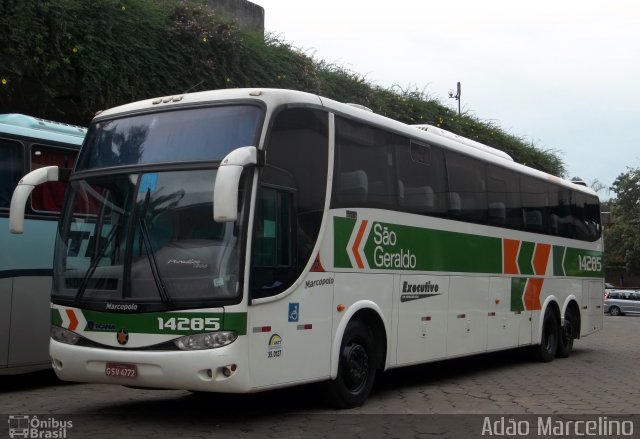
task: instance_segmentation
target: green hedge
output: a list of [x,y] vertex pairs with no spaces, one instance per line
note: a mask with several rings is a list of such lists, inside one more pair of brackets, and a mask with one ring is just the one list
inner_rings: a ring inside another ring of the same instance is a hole
[[86,126],[98,110],[145,98],[195,91],[234,87],[272,87],[302,90],[323,95],[344,102],[355,102],[370,107],[376,112],[407,123],[430,123],[506,151],[517,161],[556,175],[565,175],[563,161],[552,151],[539,149],[491,124],[465,115],[461,116],[417,90],[388,89],[372,85],[361,75],[315,59],[277,38],[259,35],[241,29],[202,3],[192,0],[3,0],[0,5],[0,112],[19,112]]

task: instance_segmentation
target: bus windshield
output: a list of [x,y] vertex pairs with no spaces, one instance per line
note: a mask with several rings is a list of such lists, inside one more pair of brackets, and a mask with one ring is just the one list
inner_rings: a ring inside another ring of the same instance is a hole
[[[217,223],[213,221],[213,191],[216,173],[215,163],[203,165],[198,169],[183,169],[180,162],[218,162],[237,147],[256,145],[264,112],[260,106],[236,104],[153,112],[97,121],[90,128],[75,170],[82,171],[69,185],[63,217],[57,237],[52,298],[54,302],[96,309],[136,311],[225,305],[238,302],[240,295],[240,260],[242,212],[237,223]],[[244,182],[238,196],[244,197]]]
[[195,161],[220,161],[231,151],[239,147],[257,144],[260,124],[263,114],[262,108],[252,105],[228,105],[173,111],[157,112],[95,122],[90,128],[76,170],[81,171],[130,165]]
[[165,309],[176,309],[197,303],[228,303],[239,297],[240,245],[239,227],[232,223],[215,223],[212,218],[212,194],[216,170],[198,170],[134,173],[88,178],[70,183],[65,216],[57,237],[53,297],[77,303],[98,304],[129,302],[155,304]]

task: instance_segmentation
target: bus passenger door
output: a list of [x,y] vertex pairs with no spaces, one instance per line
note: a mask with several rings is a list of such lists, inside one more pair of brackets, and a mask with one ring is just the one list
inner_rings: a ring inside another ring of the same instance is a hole
[[446,357],[447,330],[447,312],[449,297],[449,280],[448,276],[400,275],[399,298],[397,326],[397,365],[416,363]]

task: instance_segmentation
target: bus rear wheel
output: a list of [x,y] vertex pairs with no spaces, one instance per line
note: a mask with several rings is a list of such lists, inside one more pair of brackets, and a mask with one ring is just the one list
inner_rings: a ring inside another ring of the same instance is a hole
[[571,355],[573,347],[574,337],[574,317],[572,313],[568,312],[565,316],[564,323],[559,330],[560,334],[556,356],[559,358],[567,358]]
[[376,368],[375,360],[376,356],[373,334],[372,330],[363,321],[355,320],[348,324],[341,343],[339,359],[338,372],[336,379],[331,381],[326,389],[327,400],[335,408],[343,409],[357,407],[363,404],[371,392],[375,378]]
[[558,320],[553,310],[548,307],[545,312],[543,320],[541,340],[539,345],[535,346],[535,355],[538,360],[542,362],[551,362],[555,357],[557,352],[559,341],[559,327]]

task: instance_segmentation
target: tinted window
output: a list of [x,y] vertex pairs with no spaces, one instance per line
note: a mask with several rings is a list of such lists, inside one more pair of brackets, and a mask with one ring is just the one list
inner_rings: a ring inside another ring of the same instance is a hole
[[546,223],[545,219],[547,211],[547,185],[544,181],[528,176],[523,175],[520,177],[521,199],[523,210],[523,226],[525,230],[538,233],[546,233]]
[[549,213],[549,232],[554,235],[572,238],[575,237],[575,219],[572,211],[573,207],[573,203],[572,199],[574,195],[571,190],[563,187],[553,185],[549,185],[548,201]]
[[336,164],[334,174],[334,185],[332,207],[364,207],[395,208],[397,195],[397,181],[395,173],[393,141],[405,142],[382,130],[343,118],[336,116]]
[[[33,145],[31,149],[31,171],[46,166],[57,166],[61,168],[74,168],[77,151],[38,145]],[[32,209],[39,211],[60,212],[62,205],[67,184],[62,182],[48,182],[35,187],[32,193]]]
[[584,219],[589,235],[587,240],[593,241],[599,238],[602,232],[599,201],[597,197],[586,195],[585,205],[584,210]]
[[23,147],[21,143],[4,139],[0,139],[0,208],[9,208],[13,192],[18,182],[23,176]]
[[581,193],[575,193],[575,202],[572,206],[572,211],[575,227],[575,235],[577,239],[593,241],[600,236],[600,229],[599,206],[597,201],[594,197]]
[[[292,267],[295,260],[292,247],[292,240],[293,197],[291,192],[264,187],[260,191],[259,204],[257,208],[256,223],[254,241],[254,263],[256,267]],[[262,289],[272,288],[279,285],[260,285]]]
[[449,213],[452,218],[461,219],[476,222],[486,222],[487,218],[487,198],[485,178],[485,164],[478,160],[456,153],[447,152],[446,157],[449,192]]
[[328,117],[326,112],[311,109],[293,108],[280,112],[276,117],[265,148],[266,162],[262,172],[254,230],[252,285],[253,297],[262,297],[282,292],[294,282],[307,264],[318,236],[324,210],[326,191],[328,160]]
[[394,136],[398,174],[398,203],[401,210],[414,213],[444,215],[447,209],[446,196],[446,179],[443,153],[440,149],[426,144]]
[[518,174],[513,171],[493,165],[487,165],[488,213],[489,224],[499,226],[514,228],[521,228],[523,223],[522,208],[520,197],[520,187]]
[[183,161],[221,160],[232,150],[243,146],[256,145],[262,110],[257,106],[229,106],[160,112],[98,122],[90,127],[79,165],[78,170],[148,163]]

